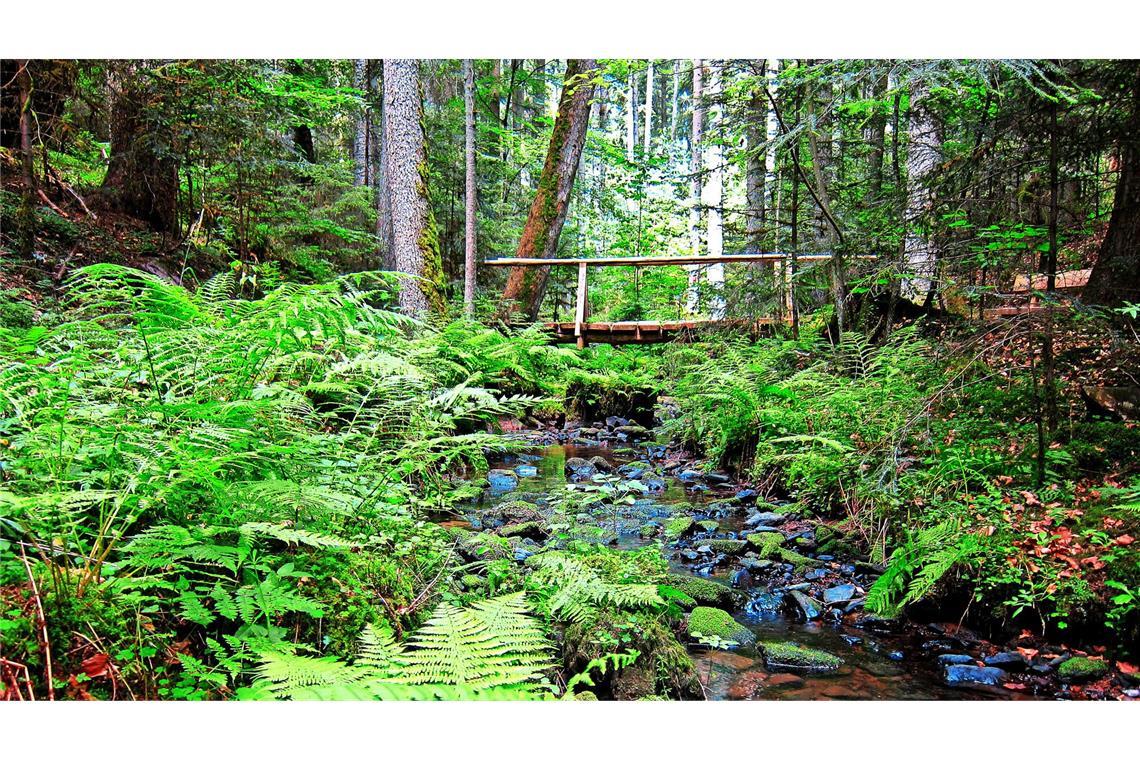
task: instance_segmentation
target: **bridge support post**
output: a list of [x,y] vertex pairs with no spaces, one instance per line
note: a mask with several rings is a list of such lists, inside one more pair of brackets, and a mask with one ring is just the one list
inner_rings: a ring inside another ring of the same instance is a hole
[[578,265],[578,275],[577,298],[575,318],[575,333],[578,349],[586,347],[585,323],[587,296],[587,264],[581,261]]

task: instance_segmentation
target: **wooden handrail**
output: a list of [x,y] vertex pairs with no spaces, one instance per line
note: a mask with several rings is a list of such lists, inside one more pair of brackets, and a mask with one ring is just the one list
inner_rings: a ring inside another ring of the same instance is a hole
[[[791,259],[790,255],[777,253],[758,253],[756,254],[736,254],[720,256],[699,256],[693,255],[630,257],[566,258],[540,258],[506,257],[484,260],[483,265],[490,266],[656,266],[679,265],[704,265],[708,266],[741,262],[787,261]],[[804,254],[796,256],[796,260],[801,262],[827,260],[833,257],[829,254]],[[878,258],[874,255],[845,256],[848,260],[871,260]]]

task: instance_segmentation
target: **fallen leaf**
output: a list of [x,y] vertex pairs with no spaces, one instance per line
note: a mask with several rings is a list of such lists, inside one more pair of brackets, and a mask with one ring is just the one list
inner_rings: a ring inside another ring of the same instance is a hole
[[1125,546],[1129,545],[1133,543],[1135,539],[1131,535],[1127,534],[1119,535],[1115,540],[1115,542],[1120,545]]
[[82,661],[81,666],[84,672],[88,677],[93,678],[107,675],[109,658],[107,654],[103,653],[98,653]]

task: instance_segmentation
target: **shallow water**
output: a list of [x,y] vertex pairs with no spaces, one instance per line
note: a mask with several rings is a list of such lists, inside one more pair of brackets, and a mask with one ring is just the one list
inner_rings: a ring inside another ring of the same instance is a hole
[[[942,682],[936,655],[949,650],[938,641],[910,633],[888,634],[871,632],[834,621],[805,623],[776,610],[766,587],[750,589],[751,611],[733,615],[757,634],[759,641],[791,641],[834,654],[843,659],[843,666],[835,673],[770,672],[754,647],[721,652],[690,648],[709,699],[829,700],[834,699],[1032,699],[1031,694],[1000,689],[969,689],[948,687]],[[731,489],[700,494],[689,493],[675,477],[665,476],[666,491],[649,495],[656,507],[626,508],[612,517],[598,518],[597,526],[618,532],[617,548],[629,550],[658,543],[658,539],[643,539],[636,531],[644,521],[663,522],[674,509],[699,513],[703,505],[732,494]],[[517,488],[501,493],[487,492],[480,508],[527,493],[548,494],[565,488],[564,464],[568,457],[589,458],[600,455],[616,465],[640,460],[633,454],[616,454],[609,448],[553,445],[536,452],[539,458],[528,462],[538,468],[535,477],[521,477]],[[663,547],[674,572],[693,574],[691,568],[672,546]],[[731,567],[703,576],[727,583]],[[511,470],[523,462],[513,458],[491,465]],[[730,518],[720,520],[723,530],[739,527],[739,516],[735,525]]]

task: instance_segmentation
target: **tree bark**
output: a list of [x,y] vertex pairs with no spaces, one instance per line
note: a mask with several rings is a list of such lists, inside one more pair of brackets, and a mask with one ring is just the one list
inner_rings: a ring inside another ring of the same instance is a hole
[[428,175],[423,124],[423,106],[420,85],[419,61],[410,59],[385,59],[384,64],[384,114],[387,174],[392,218],[393,257],[396,271],[414,278],[401,284],[399,306],[408,314],[424,314],[429,308],[440,313],[445,307],[438,233],[428,196]]
[[19,92],[19,141],[20,145],[23,189],[19,218],[20,253],[23,258],[30,259],[34,253],[36,234],[35,193],[36,189],[31,134],[32,98],[32,80],[27,59],[21,59],[16,62],[18,70],[16,75]]
[[[516,255],[520,257],[551,257],[555,255],[586,138],[598,64],[595,59],[569,59],[567,65],[559,106],[541,178],[522,233]],[[521,310],[531,321],[536,318],[544,295],[549,270],[544,267],[517,267],[512,270],[503,293],[502,315],[507,318]]]
[[[703,155],[702,151],[704,119],[702,60],[696,58],[693,62],[692,81],[692,122],[690,143],[691,151],[691,167],[690,202],[688,228],[691,255],[701,255],[702,242],[700,226],[701,215]],[[699,297],[699,268],[695,265],[688,265],[688,287],[686,297],[686,308],[691,314],[697,310]]]
[[1119,173],[1109,225],[1087,285],[1083,291],[1083,300],[1108,307],[1118,307],[1127,303],[1140,303],[1140,67],[1136,67],[1132,90],[1132,112],[1119,144]]
[[177,228],[178,164],[170,148],[169,133],[160,120],[151,118],[148,109],[156,95],[141,71],[143,64],[132,62],[113,76],[113,99],[110,124],[111,136],[110,160],[98,200],[101,206],[145,221],[154,231],[175,232]]
[[635,160],[636,155],[635,151],[638,138],[638,104],[637,81],[631,64],[628,76],[628,84],[626,118],[627,124],[627,161],[632,164]]
[[[766,151],[763,147],[766,143],[766,123],[768,111],[767,98],[762,90],[756,89],[749,98],[746,132],[746,147],[747,153],[745,175],[747,212],[745,223],[745,252],[758,252],[762,250],[764,231],[766,224],[765,193],[765,175]],[[765,61],[761,59],[760,67],[763,72]]]
[[910,91],[910,116],[908,129],[907,178],[904,249],[904,265],[908,276],[903,285],[903,296],[917,303],[924,303],[935,290],[935,272],[938,255],[935,242],[923,227],[928,225],[933,206],[933,197],[930,182],[940,158],[941,142],[940,131],[930,108],[928,86],[919,77],[912,81]]
[[677,136],[677,131],[679,108],[680,72],[680,59],[675,59],[672,63],[672,95],[670,115],[670,141],[675,141]]
[[473,317],[476,282],[476,214],[477,200],[476,151],[475,96],[474,62],[467,58],[464,63],[465,137],[465,162],[466,166],[465,187],[465,259],[464,282],[464,302],[465,314]]
[[366,73],[367,63],[366,59],[355,59],[354,64],[354,88],[361,93],[362,105],[357,115],[353,144],[354,186],[364,186],[368,184],[368,158],[367,154],[368,132],[368,119],[366,106],[368,83]]
[[[709,257],[722,257],[724,252],[723,221],[722,208],[724,191],[723,174],[723,153],[720,141],[713,139],[705,152],[705,183],[702,189],[702,204],[707,210],[707,244]],[[712,292],[712,301],[710,307],[710,318],[721,319],[725,316],[724,285],[724,264],[714,264],[707,267],[706,276]],[[709,61],[709,93],[711,104],[709,115],[709,127],[717,127],[721,120],[721,106],[719,100],[723,84],[723,63],[719,61]]]
[[395,271],[395,265],[392,252],[391,201],[387,182],[386,149],[387,140],[385,135],[383,115],[383,60],[372,60],[374,71],[372,82],[372,91],[378,94],[374,116],[371,120],[371,130],[370,143],[372,147],[372,181],[376,202],[376,235],[378,251],[378,264],[384,271]]
[[654,83],[654,65],[652,60],[649,60],[647,68],[646,77],[645,104],[643,146],[646,156],[650,155],[651,149],[652,131]]
[[870,94],[872,99],[876,101],[875,111],[867,127],[868,155],[868,184],[869,194],[872,200],[877,200],[882,193],[883,164],[885,149],[885,135],[887,119],[885,110],[879,102],[884,96],[887,90],[887,75],[884,73],[872,82]]

